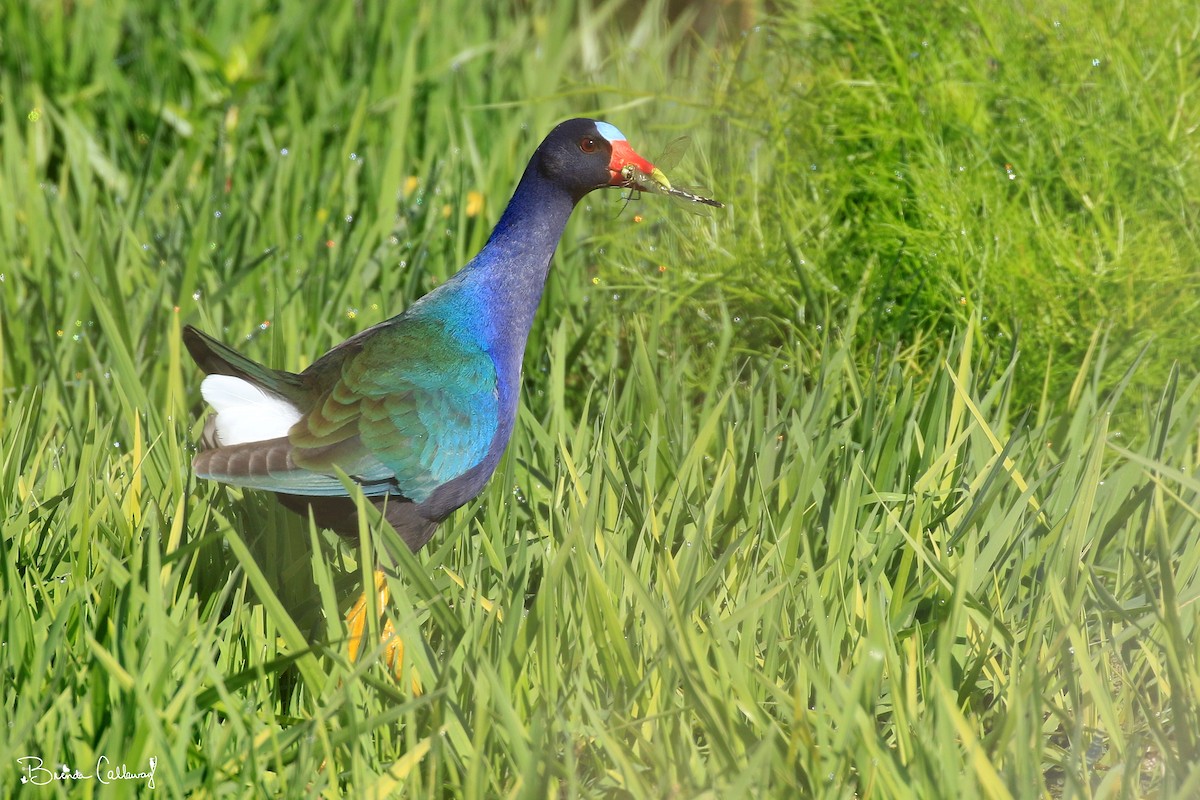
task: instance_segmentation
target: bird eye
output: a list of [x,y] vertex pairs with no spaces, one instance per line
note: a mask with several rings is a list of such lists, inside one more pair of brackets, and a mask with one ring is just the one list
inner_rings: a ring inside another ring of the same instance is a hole
[[592,136],[584,136],[579,141],[579,147],[582,152],[591,154],[597,150],[597,142]]

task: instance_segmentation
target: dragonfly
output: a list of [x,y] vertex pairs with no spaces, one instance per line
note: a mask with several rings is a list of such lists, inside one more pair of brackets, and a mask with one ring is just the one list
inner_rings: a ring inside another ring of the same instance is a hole
[[676,165],[690,145],[690,137],[682,136],[669,142],[661,157],[656,160],[658,166],[649,174],[630,164],[623,169],[622,176],[627,187],[636,191],[644,191],[665,195],[689,205],[685,207],[693,213],[705,214],[706,210],[697,207],[724,208],[724,203],[703,195],[704,189],[674,185],[666,177],[664,170],[669,169]]

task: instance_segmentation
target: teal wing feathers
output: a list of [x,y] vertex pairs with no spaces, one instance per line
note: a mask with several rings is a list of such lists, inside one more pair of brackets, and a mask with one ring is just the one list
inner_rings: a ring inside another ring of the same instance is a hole
[[[340,370],[304,416],[289,430],[290,460],[297,470],[311,473],[303,481],[309,485],[315,477],[333,475],[335,466],[355,478],[369,495],[396,492],[416,502],[423,502],[437,487],[470,470],[487,456],[499,424],[498,380],[495,365],[489,354],[473,341],[451,334],[440,321],[408,319],[405,325],[383,329],[359,341],[355,350],[341,359]],[[342,485],[334,480],[318,492],[311,485],[303,491],[324,494],[345,494]]]

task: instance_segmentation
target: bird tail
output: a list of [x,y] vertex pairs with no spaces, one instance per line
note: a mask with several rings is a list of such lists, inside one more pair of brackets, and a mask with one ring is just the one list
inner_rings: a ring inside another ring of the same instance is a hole
[[195,362],[207,375],[224,375],[240,378],[270,393],[295,403],[303,402],[305,394],[302,378],[295,373],[272,369],[256,362],[190,325],[183,327],[182,336],[184,343]]

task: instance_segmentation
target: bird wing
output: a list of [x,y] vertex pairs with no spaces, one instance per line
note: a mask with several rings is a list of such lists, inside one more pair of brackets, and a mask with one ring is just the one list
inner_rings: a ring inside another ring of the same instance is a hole
[[[287,438],[235,446],[202,453],[201,458],[213,454],[203,475],[246,487],[293,494],[343,496],[346,488],[335,475],[338,468],[356,480],[368,495],[398,494],[420,504],[437,488],[479,464],[488,454],[499,424],[498,375],[492,358],[477,342],[435,320],[409,319],[402,325],[383,327],[370,336],[356,338],[335,358],[324,361],[318,380],[322,387],[309,408],[287,432]],[[223,459],[234,469],[215,469]],[[229,458],[215,457],[224,449]]]

